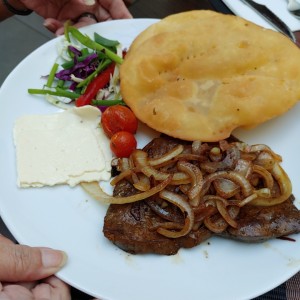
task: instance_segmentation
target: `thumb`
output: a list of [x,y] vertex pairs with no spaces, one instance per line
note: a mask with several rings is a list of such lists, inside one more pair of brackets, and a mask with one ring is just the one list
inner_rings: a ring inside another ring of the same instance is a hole
[[32,247],[21,245],[16,245],[11,243],[7,243],[0,240],[0,281],[14,282],[21,281],[29,281],[38,280],[49,276],[57,272],[65,263],[67,259],[66,254],[62,251],[52,249],[43,247]]

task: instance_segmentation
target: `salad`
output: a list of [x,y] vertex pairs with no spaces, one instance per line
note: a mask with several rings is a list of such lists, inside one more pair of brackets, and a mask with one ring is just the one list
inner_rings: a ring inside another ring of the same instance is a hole
[[88,36],[83,34],[76,28],[66,24],[64,37],[58,46],[58,50],[59,54],[48,75],[43,77],[45,79],[45,83],[42,89],[30,88],[28,92],[34,95],[44,95],[48,102],[66,110],[70,103],[77,106],[90,105],[99,106],[100,108],[113,105],[120,104],[125,105],[120,94],[119,77],[119,67],[123,60],[124,52],[121,45],[118,41],[108,39],[94,32],[94,40]]
[[90,105],[97,106],[102,111],[101,124],[103,130],[110,139],[110,146],[113,153],[118,157],[129,157],[133,150],[138,146],[134,135],[137,131],[138,123],[137,119],[131,110],[127,107],[122,98],[120,91],[120,83],[119,68],[123,61],[126,51],[122,49],[122,45],[118,41],[108,39],[95,32],[93,39],[66,23],[65,30],[65,34],[59,45],[58,50],[59,54],[48,75],[42,77],[46,80],[42,89],[33,88],[29,88],[28,92],[33,95],[44,95],[47,101],[63,109],[67,109],[72,105],[79,106]]

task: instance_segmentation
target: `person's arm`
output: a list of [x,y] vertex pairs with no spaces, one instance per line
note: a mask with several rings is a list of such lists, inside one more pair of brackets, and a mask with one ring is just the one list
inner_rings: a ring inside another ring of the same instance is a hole
[[0,0],[0,21],[2,21],[14,15],[15,14],[23,15],[27,15],[31,13],[31,10],[27,9],[27,8],[23,3],[18,0]]

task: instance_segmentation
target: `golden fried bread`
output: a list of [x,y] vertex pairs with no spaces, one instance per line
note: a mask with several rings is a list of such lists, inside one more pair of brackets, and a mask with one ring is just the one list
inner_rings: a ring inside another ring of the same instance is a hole
[[240,127],[250,128],[286,112],[300,99],[300,50],[288,38],[274,31],[265,29],[236,16],[225,15],[209,11],[191,11],[170,16],[149,27],[136,38],[129,50],[120,69],[122,97],[126,103],[141,121],[156,130],[177,138],[188,140],[217,141],[228,137],[235,128]]

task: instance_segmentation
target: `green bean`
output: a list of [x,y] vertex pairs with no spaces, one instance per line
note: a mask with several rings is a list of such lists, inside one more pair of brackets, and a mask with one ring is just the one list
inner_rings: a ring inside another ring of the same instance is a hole
[[60,79],[57,84],[57,87],[62,88],[64,87],[65,83],[65,81],[61,79]]
[[64,25],[64,36],[66,40],[70,43],[70,38],[68,33],[68,29],[70,26],[70,20],[69,20],[65,22]]
[[53,63],[55,64],[53,65],[47,80],[46,85],[46,86],[50,88],[52,86],[55,76],[56,73],[58,69],[59,65],[57,63]]
[[122,105],[126,105],[124,101],[122,100],[92,100],[92,105],[99,106],[105,106]]
[[99,43],[100,44],[105,47],[109,47],[108,48],[112,47],[114,48],[120,44],[119,41],[115,40],[111,40],[104,37],[95,32],[94,34],[94,38],[95,42]]
[[123,63],[123,59],[113,52],[105,47],[99,44],[94,41],[89,37],[86,35],[82,34],[79,30],[74,27],[68,27],[68,30],[73,36],[75,38],[82,44],[89,48],[96,50],[102,51],[103,50],[108,57],[113,61],[114,61],[119,64]]
[[28,89],[28,93],[30,94],[41,95],[47,95],[47,94],[51,95],[64,97],[72,99],[76,99],[81,95],[70,91],[67,91],[62,89],[56,88],[56,91],[45,89]]
[[88,48],[83,48],[81,51],[82,56],[86,56],[90,55],[89,50]]

